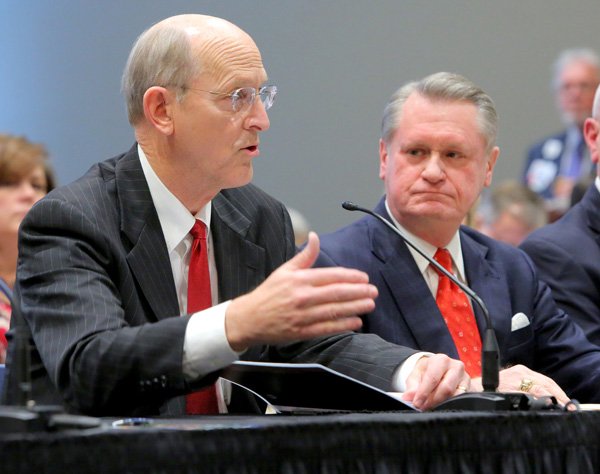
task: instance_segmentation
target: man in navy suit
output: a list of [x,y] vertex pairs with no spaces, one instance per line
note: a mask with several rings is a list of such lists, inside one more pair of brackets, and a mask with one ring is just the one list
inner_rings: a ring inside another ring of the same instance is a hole
[[[475,291],[487,305],[499,342],[501,370],[499,389],[503,391],[529,391],[535,396],[554,395],[563,402],[572,397],[588,402],[600,400],[600,349],[589,342],[581,330],[553,301],[549,288],[539,280],[532,262],[521,250],[487,237],[460,224],[484,187],[490,185],[499,150],[495,145],[497,118],[494,106],[488,95],[466,78],[451,73],[438,73],[404,86],[393,95],[384,111],[380,144],[380,177],[385,183],[385,195],[374,210],[392,222],[431,256],[446,248],[451,256],[452,272]],[[365,271],[379,290],[376,308],[363,316],[363,331],[377,334],[390,341],[426,351],[443,352],[454,358],[469,356],[475,360],[468,372],[475,378],[480,374],[477,353],[486,322],[480,308],[472,304],[477,327],[468,329],[470,321],[468,303],[464,303],[464,314],[453,334],[436,302],[441,278],[427,260],[407,246],[394,232],[373,216],[367,216],[321,239],[321,252],[317,264],[323,266],[341,265]],[[475,334],[474,344],[463,343],[470,329]]]
[[584,120],[590,116],[595,89],[600,82],[600,60],[595,52],[589,49],[570,49],[562,52],[554,64],[554,75],[552,87],[556,95],[556,101],[566,130],[545,138],[535,144],[529,149],[523,173],[523,180],[528,187],[545,199],[551,217],[563,214],[569,206],[573,187],[575,183],[590,176],[591,167],[582,132]]
[[[583,329],[590,341],[600,346],[600,179],[597,177],[584,196],[568,213],[556,222],[540,229],[533,233],[522,243],[521,248],[527,252],[535,264],[542,279],[550,286],[554,298],[560,307],[566,311]],[[591,159],[597,170],[600,159],[600,88],[596,93],[593,108],[593,116],[585,121],[584,134],[590,153]]]
[[[31,332],[34,344],[32,358],[33,396],[40,402],[60,402],[72,411],[98,415],[131,415],[182,414],[185,410],[183,395],[213,383],[221,369],[240,357],[270,361],[319,362],[388,391],[407,388],[406,399],[424,409],[470,386],[461,363],[441,354],[429,357],[370,336],[351,333],[362,325],[358,314],[372,310],[377,292],[364,273],[351,269],[310,269],[319,251],[318,237],[311,234],[306,250],[296,255],[291,224],[284,206],[251,184],[253,159],[259,155],[259,134],[270,127],[266,110],[272,105],[276,87],[263,85],[267,79],[259,50],[250,36],[226,20],[198,15],[181,15],[159,22],[140,36],[130,55],[123,78],[123,89],[137,142],[130,151],[92,167],[85,176],[50,195],[26,217],[21,230],[17,291],[21,302],[25,328]],[[189,232],[199,219],[207,228],[209,288],[215,306],[187,315],[188,270],[193,237]],[[8,374],[14,392],[16,380]]]

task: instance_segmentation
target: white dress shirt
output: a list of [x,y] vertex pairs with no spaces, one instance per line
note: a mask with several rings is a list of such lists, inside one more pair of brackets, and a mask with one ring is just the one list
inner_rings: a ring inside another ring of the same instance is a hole
[[[157,176],[140,146],[138,144],[138,152],[143,171],[159,218],[168,251],[181,315],[187,314],[187,299],[188,271],[193,238],[189,232],[197,219],[201,220],[206,226],[208,232],[207,241],[212,303],[219,303],[217,272],[210,229],[211,206],[210,202],[194,216],[184,206],[168,189]],[[227,366],[238,358],[238,353],[232,350],[227,340],[224,323],[226,311],[229,301],[193,314],[186,328],[183,351],[183,373],[189,381]]]
[[[439,274],[424,257],[411,247],[412,246],[406,245],[410,252],[434,298],[436,297],[437,290],[439,282]],[[462,283],[466,283],[459,231],[458,230],[446,247],[452,257],[452,271]],[[407,230],[396,220],[391,212],[386,199],[385,203],[386,209],[394,225],[427,255],[433,258],[438,248],[416,236]],[[408,358],[397,373],[396,383],[402,388],[398,391],[404,391],[404,382],[414,367],[418,359],[424,355],[429,356],[433,353],[425,352],[420,352]]]
[[[427,284],[435,299],[439,281],[439,274],[424,257],[411,247],[407,246]],[[448,250],[452,258],[452,273],[463,283],[467,284],[465,275],[463,258],[459,232],[457,231],[445,248]],[[395,226],[414,243],[427,255],[433,259],[438,248],[416,236],[404,228],[393,216],[389,209],[387,199],[385,205],[388,213]]]

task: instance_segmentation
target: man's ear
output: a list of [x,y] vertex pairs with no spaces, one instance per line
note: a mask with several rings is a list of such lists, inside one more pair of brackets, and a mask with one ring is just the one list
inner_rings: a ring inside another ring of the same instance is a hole
[[598,164],[600,160],[600,152],[599,145],[598,141],[600,133],[600,124],[597,119],[592,118],[588,118],[584,123],[583,132],[585,140],[590,152],[590,158],[593,163]]
[[500,152],[499,147],[495,146],[491,151],[487,159],[486,168],[486,175],[484,183],[484,187],[488,187],[492,184],[493,171],[498,157]]
[[173,131],[172,109],[176,99],[175,95],[166,88],[158,86],[151,86],[145,93],[143,99],[143,108],[146,119],[152,126],[165,135],[171,135]]
[[380,166],[379,175],[380,179],[384,180],[386,175],[386,171],[388,154],[387,146],[383,139],[379,139],[379,148]]

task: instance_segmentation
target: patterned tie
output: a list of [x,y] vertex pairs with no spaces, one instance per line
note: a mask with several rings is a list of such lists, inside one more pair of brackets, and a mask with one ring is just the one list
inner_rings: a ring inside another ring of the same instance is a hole
[[[436,269],[439,275],[439,281],[436,298],[437,305],[447,325],[461,359],[469,376],[476,377],[481,376],[481,339],[472,308],[465,293],[447,277]],[[434,257],[447,271],[452,272],[452,258],[447,249],[438,249]]]
[[[212,306],[209,270],[208,265],[208,255],[206,241],[206,225],[197,219],[190,232],[193,238],[188,276],[188,288],[187,311],[189,315]],[[214,414],[219,413],[215,384],[201,390],[187,395],[186,400],[186,412],[189,414]]]

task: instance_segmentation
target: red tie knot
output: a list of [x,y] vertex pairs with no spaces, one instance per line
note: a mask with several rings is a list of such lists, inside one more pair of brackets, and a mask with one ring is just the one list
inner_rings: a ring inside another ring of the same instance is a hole
[[447,270],[452,273],[452,258],[448,250],[439,248],[434,255],[434,259]]
[[201,239],[206,239],[206,228],[205,224],[201,221],[200,220],[196,220],[191,230],[190,229],[190,234],[192,235],[194,240]]

